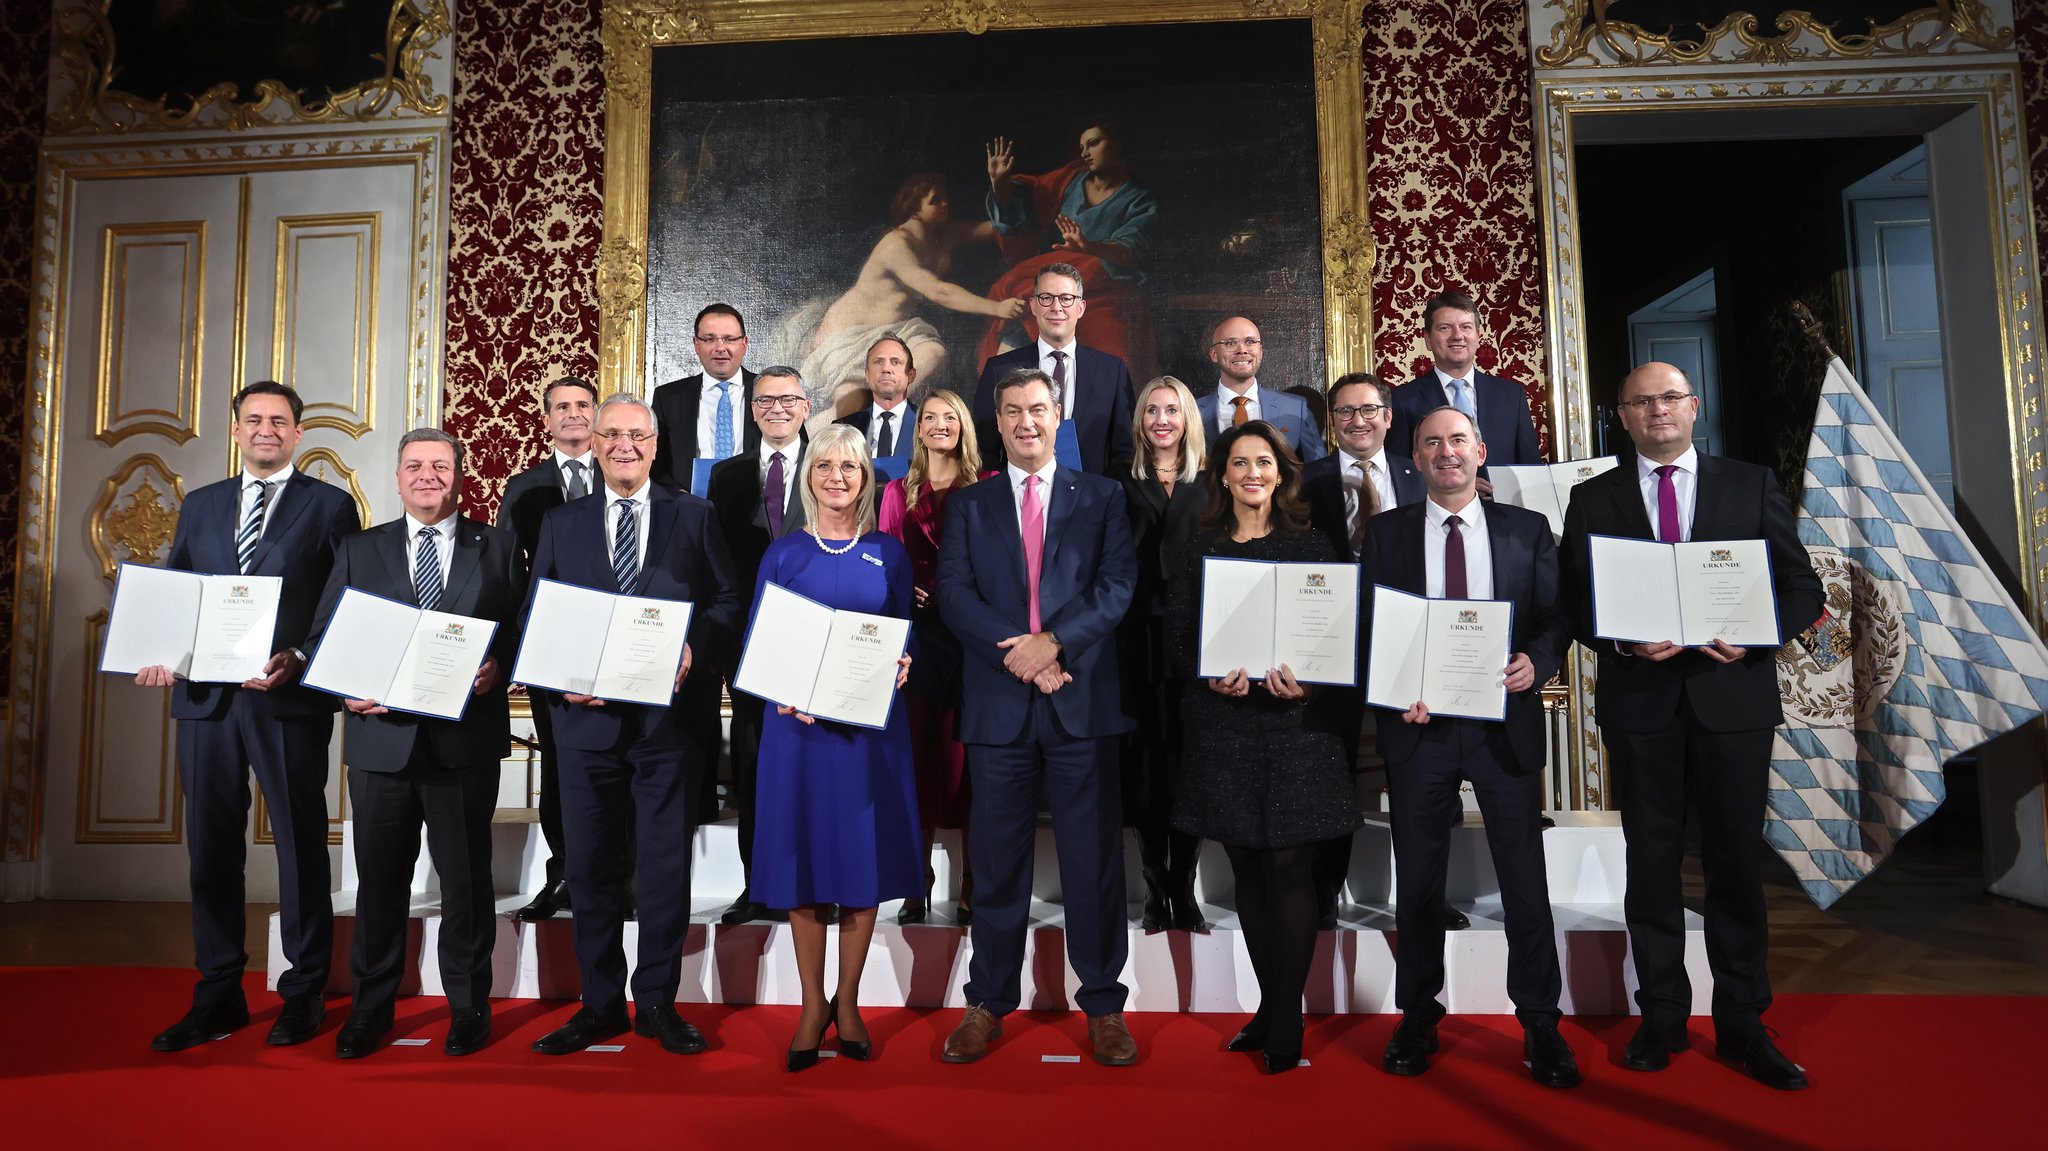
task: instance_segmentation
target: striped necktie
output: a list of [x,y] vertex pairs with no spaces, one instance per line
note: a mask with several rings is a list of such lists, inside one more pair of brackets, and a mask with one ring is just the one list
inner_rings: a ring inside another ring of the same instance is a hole
[[255,549],[263,529],[271,484],[266,481],[254,481],[255,497],[238,533],[237,544],[239,570],[243,574],[249,574]]
[[636,594],[640,573],[638,553],[637,522],[634,511],[633,501],[621,499],[613,505],[617,510],[613,553],[612,557],[615,577],[620,594],[631,595]]
[[428,526],[418,530],[414,569],[417,606],[430,612],[438,609],[443,587],[441,566],[435,541],[439,534],[436,528]]

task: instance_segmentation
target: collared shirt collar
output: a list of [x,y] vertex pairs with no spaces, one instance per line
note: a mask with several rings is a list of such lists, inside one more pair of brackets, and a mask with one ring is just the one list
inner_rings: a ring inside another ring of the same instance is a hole
[[[295,466],[288,465],[260,481],[271,485],[270,490],[273,496],[286,484],[295,472]],[[251,484],[260,480],[245,468],[241,475],[240,487],[245,492]]]
[[1484,516],[1475,491],[1464,506],[1458,509],[1448,509],[1439,503],[1436,495],[1432,492],[1425,500],[1425,513],[1431,527],[1438,530],[1443,530],[1444,521],[1452,515],[1458,515],[1462,524],[1469,525],[1479,521]]
[[[1698,465],[1698,453],[1696,447],[1688,446],[1685,452],[1671,462],[1682,472],[1692,475],[1697,475]],[[1661,465],[1646,456],[1637,455],[1639,483],[1656,475],[1657,469]]]

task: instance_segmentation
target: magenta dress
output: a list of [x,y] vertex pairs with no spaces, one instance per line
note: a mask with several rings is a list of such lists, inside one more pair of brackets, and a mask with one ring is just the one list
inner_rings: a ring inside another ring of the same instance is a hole
[[[948,829],[966,826],[970,793],[962,746],[954,737],[959,685],[960,646],[940,620],[933,600],[912,614],[917,646],[906,693],[920,809],[929,825]],[[884,487],[878,511],[878,529],[898,539],[910,556],[915,587],[934,595],[940,535],[946,498],[961,485],[942,490],[926,490],[913,510],[905,508],[904,480],[895,480]]]

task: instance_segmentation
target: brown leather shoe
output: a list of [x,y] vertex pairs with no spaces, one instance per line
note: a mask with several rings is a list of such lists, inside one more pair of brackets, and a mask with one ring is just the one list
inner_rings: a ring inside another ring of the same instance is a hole
[[977,1003],[969,1006],[960,1022],[946,1040],[941,1057],[944,1062],[960,1064],[975,1062],[987,1054],[991,1042],[1001,1036],[1002,1020]]
[[1095,1060],[1103,1065],[1116,1066],[1129,1065],[1136,1061],[1138,1054],[1136,1042],[1127,1028],[1119,1012],[1105,1015],[1089,1017],[1088,1030]]

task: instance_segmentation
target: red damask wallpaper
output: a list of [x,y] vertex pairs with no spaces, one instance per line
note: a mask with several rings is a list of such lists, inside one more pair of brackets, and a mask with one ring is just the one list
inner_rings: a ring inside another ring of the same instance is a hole
[[1468,291],[1482,304],[1491,344],[1478,355],[1481,368],[1525,384],[1547,453],[1549,441],[1542,304],[1541,231],[1536,217],[1530,61],[1522,0],[1396,0],[1367,7],[1363,51],[1366,95],[1370,206],[1378,252],[1374,291],[1374,370],[1392,381],[1406,381],[1430,365],[1421,337],[1421,305],[1434,293],[1451,287]]
[[[18,524],[23,408],[30,363],[32,250],[39,148],[42,140],[50,48],[50,6],[46,4],[11,5],[9,19],[0,23],[0,538],[15,540]],[[16,551],[11,547],[0,549],[0,621],[13,618]],[[0,698],[8,693],[8,662],[0,659]]]
[[454,97],[451,112],[450,240],[444,428],[464,441],[469,453],[463,504],[472,515],[493,516],[503,481],[540,457],[544,441],[537,396],[543,382],[568,372],[595,378],[598,352],[597,264],[602,222],[602,150],[604,127],[600,0],[465,0],[456,6]]

